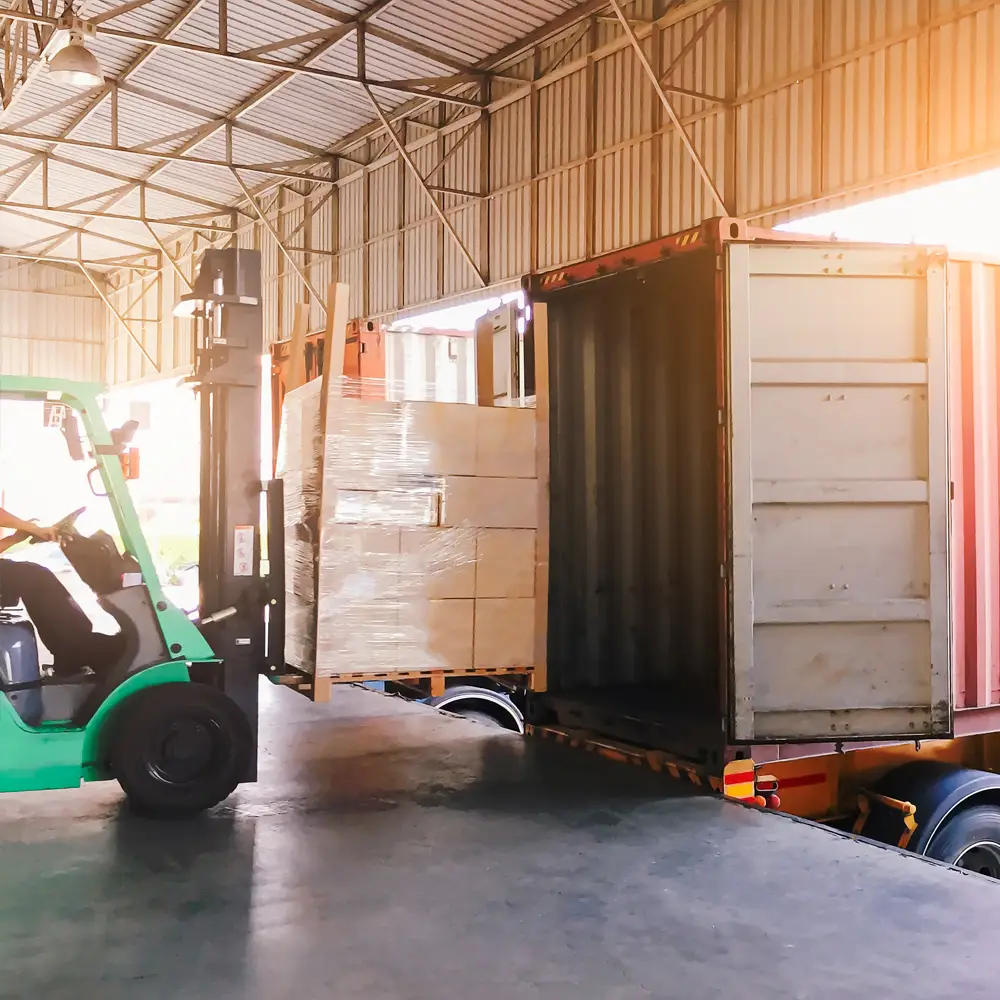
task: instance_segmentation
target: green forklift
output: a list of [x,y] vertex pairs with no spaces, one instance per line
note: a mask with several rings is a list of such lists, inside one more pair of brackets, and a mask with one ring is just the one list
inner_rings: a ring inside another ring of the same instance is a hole
[[[90,489],[111,503],[120,543],[103,530],[87,536],[75,530],[79,509],[57,524],[62,553],[123,634],[117,659],[101,671],[55,677],[42,668],[35,627],[18,609],[0,609],[0,792],[77,787],[83,782],[117,779],[138,812],[162,817],[192,815],[223,801],[241,782],[256,780],[258,677],[283,669],[284,630],[283,529],[280,482],[262,483],[259,439],[263,343],[259,254],[251,250],[208,250],[200,262],[193,289],[182,304],[193,320],[194,386],[199,395],[201,431],[199,556],[200,606],[194,619],[166,599],[127,487],[134,422],[111,430],[102,418],[100,385],[0,374],[0,400],[32,400],[54,413],[73,460],[90,463]],[[261,575],[262,508],[268,511],[271,574]]]

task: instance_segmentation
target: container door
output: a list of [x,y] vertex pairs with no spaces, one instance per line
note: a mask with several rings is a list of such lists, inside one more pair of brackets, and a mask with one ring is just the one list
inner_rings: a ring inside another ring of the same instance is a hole
[[952,732],[948,547],[949,517],[945,268],[943,262],[917,247],[865,247],[762,244],[728,246],[727,268],[730,542],[728,599],[732,610],[729,689],[731,736],[735,742],[749,742],[944,737]]

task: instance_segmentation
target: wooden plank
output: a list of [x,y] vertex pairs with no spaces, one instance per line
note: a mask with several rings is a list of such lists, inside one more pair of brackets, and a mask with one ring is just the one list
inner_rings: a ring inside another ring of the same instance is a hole
[[349,306],[349,285],[342,283],[333,283],[328,287],[327,304],[327,323],[324,333],[324,368],[322,376],[321,403],[321,426],[325,437],[326,429],[326,414],[331,393],[338,397],[342,394]]
[[330,679],[325,677],[315,677],[313,682],[312,691],[313,696],[312,700],[317,703],[327,703],[331,700],[332,690],[332,683]]
[[[437,675],[444,677],[499,676],[514,676],[531,677],[534,668],[527,666],[511,666],[509,667],[476,667],[465,669],[440,669],[430,668],[347,672],[329,675],[324,678],[332,684],[353,684],[367,682],[413,680],[428,680]],[[312,685],[312,677],[304,673],[295,672],[271,678],[274,682],[285,686],[309,689]]]
[[476,402],[479,407],[493,407],[495,400],[493,358],[494,327],[492,320],[487,317],[483,317],[476,321],[474,340],[475,348],[476,382]]
[[306,383],[306,344],[308,333],[310,306],[305,303],[300,303],[295,308],[293,327],[287,349],[288,365],[285,378],[285,386],[286,392],[293,390]]
[[[320,424],[323,441],[323,448],[320,456],[321,470],[325,463],[325,445],[329,397],[332,393],[339,397],[343,389],[342,381],[345,353],[349,303],[349,287],[342,283],[333,283],[328,287],[327,306],[327,323],[324,335],[324,368],[322,378],[320,408]],[[323,526],[332,516],[332,510],[328,509],[331,501],[323,487],[324,477],[321,473],[320,481],[318,545],[319,549],[316,561],[316,577],[313,628],[316,639],[315,646],[317,658],[319,653],[319,603],[321,599]],[[325,691],[328,700],[329,680],[317,677],[313,690],[313,701],[326,700],[319,696]],[[314,661],[313,668],[314,676],[319,666]]]

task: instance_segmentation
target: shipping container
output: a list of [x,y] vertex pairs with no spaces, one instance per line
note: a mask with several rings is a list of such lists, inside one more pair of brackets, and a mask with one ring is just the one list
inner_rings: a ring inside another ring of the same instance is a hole
[[718,761],[735,745],[947,737],[952,733],[949,550],[947,280],[945,256],[925,248],[780,241],[729,220],[591,265],[589,273],[557,272],[532,282],[536,340],[541,320],[547,325],[550,500],[550,578],[546,692],[538,701],[560,721],[670,750],[699,761]]
[[530,729],[729,789],[734,762],[753,762],[753,799],[1000,878],[1000,410],[997,339],[1000,328],[1000,264],[931,247],[853,244],[755,229],[736,219],[717,219],[665,239],[524,280],[531,308],[540,440],[549,492],[538,537],[549,537],[548,640],[539,647],[527,710]]

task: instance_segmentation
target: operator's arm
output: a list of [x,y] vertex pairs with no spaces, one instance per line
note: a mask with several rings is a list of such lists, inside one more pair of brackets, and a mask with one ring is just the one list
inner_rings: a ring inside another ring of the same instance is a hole
[[0,556],[14,546],[25,540],[29,537],[26,532],[18,530],[14,533],[4,538],[0,539]]
[[0,529],[11,529],[47,541],[55,540],[55,530],[50,527],[43,527],[21,519],[15,516],[2,508],[0,508]]

